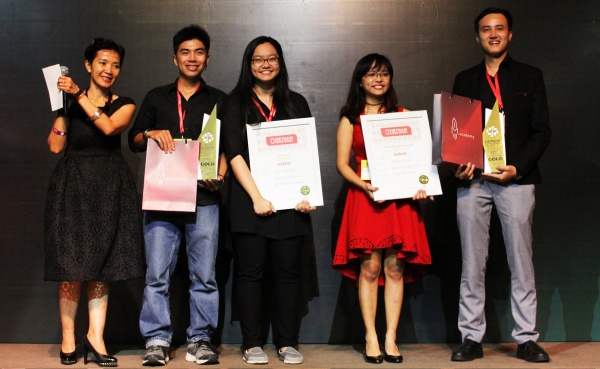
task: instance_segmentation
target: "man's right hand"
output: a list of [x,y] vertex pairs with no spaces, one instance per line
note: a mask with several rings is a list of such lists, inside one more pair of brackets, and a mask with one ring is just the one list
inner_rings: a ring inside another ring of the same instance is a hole
[[461,164],[462,165],[459,165],[455,172],[455,177],[461,180],[471,180],[475,177],[474,176],[475,165],[469,162],[466,166]]
[[162,151],[166,153],[172,153],[175,149],[174,141],[171,135],[169,130],[153,130],[146,133],[146,138],[154,140],[158,144]]

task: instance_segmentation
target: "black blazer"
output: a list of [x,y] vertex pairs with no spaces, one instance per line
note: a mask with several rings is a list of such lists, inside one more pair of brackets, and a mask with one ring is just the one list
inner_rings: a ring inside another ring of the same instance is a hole
[[[514,182],[521,184],[533,184],[541,182],[541,175],[537,163],[548,145],[551,135],[546,94],[542,73],[538,68],[518,62],[507,55],[500,67],[498,75],[506,119],[505,124],[506,164],[515,166],[519,172],[520,178]],[[485,66],[483,62],[458,74],[454,79],[453,94],[483,101],[482,107],[485,107],[486,96],[491,93],[485,75]]]

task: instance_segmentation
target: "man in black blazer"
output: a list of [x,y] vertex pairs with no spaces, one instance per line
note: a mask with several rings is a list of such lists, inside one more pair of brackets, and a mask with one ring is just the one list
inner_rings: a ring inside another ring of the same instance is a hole
[[511,276],[511,299],[512,313],[515,323],[512,335],[518,346],[516,357],[531,362],[549,362],[549,356],[536,342],[540,334],[535,330],[537,305],[532,254],[532,237],[531,230],[535,196],[535,184],[542,182],[537,163],[548,145],[551,136],[545,88],[541,71],[537,68],[515,61],[508,54],[508,47],[512,37],[512,17],[507,10],[499,8],[486,8],[475,20],[476,40],[485,52],[483,62],[458,74],[455,79],[453,93],[481,101],[484,108],[491,109],[497,101],[500,111],[500,121],[504,120],[504,128],[506,166],[491,167],[491,173],[482,173],[470,163],[459,166],[455,174],[460,181],[457,191],[457,216],[461,240],[463,260],[460,290],[459,317],[458,326],[464,342],[454,350],[451,357],[452,361],[468,361],[483,357],[481,342],[485,333],[486,326],[484,310],[485,300],[485,273],[488,254],[491,208],[495,206],[501,222]]

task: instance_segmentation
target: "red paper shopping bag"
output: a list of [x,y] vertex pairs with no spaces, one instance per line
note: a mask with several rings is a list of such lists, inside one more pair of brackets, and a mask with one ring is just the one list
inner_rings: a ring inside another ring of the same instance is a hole
[[164,153],[154,141],[149,141],[147,147],[142,206],[143,210],[177,211],[188,212],[194,212],[196,208],[196,203],[198,168],[199,142],[190,140],[176,140],[174,153]]
[[433,151],[433,164],[439,164],[444,163],[454,165],[472,163],[476,168],[483,169],[482,118],[481,102],[476,100],[443,92],[434,96],[433,120],[432,129]]

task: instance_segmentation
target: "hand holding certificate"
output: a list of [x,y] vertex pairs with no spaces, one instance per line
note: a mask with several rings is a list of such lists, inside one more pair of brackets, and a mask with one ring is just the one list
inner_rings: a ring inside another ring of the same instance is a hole
[[323,201],[315,123],[314,118],[303,118],[263,123],[253,126],[248,124],[247,129],[251,174],[260,192],[269,198],[276,210],[293,209],[304,200],[309,202],[313,206],[323,206]]
[[431,135],[426,111],[413,111],[396,113],[369,115],[360,116],[372,185],[379,188],[374,194],[374,201],[407,198],[411,198],[420,190],[425,190],[428,195],[438,195],[442,193],[437,168],[432,165],[431,142]]

